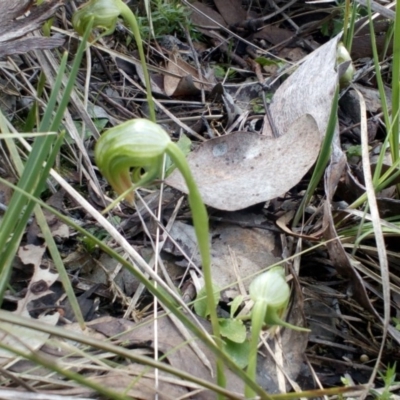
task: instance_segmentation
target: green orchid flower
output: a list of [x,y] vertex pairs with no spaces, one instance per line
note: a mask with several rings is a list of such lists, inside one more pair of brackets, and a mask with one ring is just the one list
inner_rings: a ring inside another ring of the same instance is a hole
[[93,17],[93,27],[103,28],[105,31],[101,36],[105,36],[113,33],[115,29],[118,17],[122,13],[118,5],[118,1],[102,0],[91,0],[78,9],[73,15],[72,22],[75,31],[82,36],[85,31],[87,25]]
[[74,28],[78,34],[83,35],[89,22],[93,19],[93,28],[105,29],[101,36],[109,35],[113,33],[119,16],[121,16],[126,24],[130,27],[134,36],[138,49],[146,87],[147,99],[149,107],[150,119],[155,123],[155,111],[154,102],[151,93],[151,86],[150,79],[146,63],[146,58],[144,53],[142,40],[136,18],[134,14],[128,6],[121,0],[90,0],[79,8],[73,15],[72,22]]
[[[134,188],[146,185],[155,179],[160,177],[163,157],[169,145],[173,144],[168,135],[160,126],[145,119],[137,119],[128,121],[109,130],[101,136],[96,145],[95,150],[95,160],[101,172],[113,188],[119,195],[131,190],[125,197],[132,204],[134,200]],[[132,187],[132,180],[135,185]]]

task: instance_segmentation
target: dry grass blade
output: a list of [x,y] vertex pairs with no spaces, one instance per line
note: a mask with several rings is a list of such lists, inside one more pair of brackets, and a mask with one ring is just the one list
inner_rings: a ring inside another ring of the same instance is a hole
[[[368,135],[365,102],[360,92],[356,91],[360,99],[361,119],[361,132],[363,169],[368,200],[368,204],[370,209],[377,247],[382,279],[381,283],[383,288],[384,312],[382,340],[378,357],[373,371],[369,380],[369,385],[372,386],[380,366],[380,360],[384,349],[390,321],[390,281],[387,257],[385,243],[382,230],[380,217],[376,199],[375,190],[373,184],[370,161],[369,162]],[[366,391],[361,398],[365,398],[368,394]]]
[[[68,396],[52,394],[34,393],[31,392],[27,393],[22,392],[19,390],[10,390],[0,389],[0,396],[2,399],[13,400],[74,400],[77,398],[74,396]],[[80,400],[93,400],[93,398],[79,397]]]

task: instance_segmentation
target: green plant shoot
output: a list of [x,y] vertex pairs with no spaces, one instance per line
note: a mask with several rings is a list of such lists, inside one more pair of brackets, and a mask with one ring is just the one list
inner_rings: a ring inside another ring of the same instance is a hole
[[[134,197],[133,189],[150,183],[160,175],[164,155],[168,155],[182,174],[189,190],[188,200],[192,213],[193,222],[201,256],[209,311],[214,335],[218,346],[222,348],[218,320],[215,305],[211,273],[211,261],[209,243],[209,228],[208,217],[206,209],[192,175],[184,154],[176,144],[172,142],[168,134],[158,125],[146,119],[137,119],[128,121],[105,132],[97,142],[95,150],[95,160],[101,172],[117,193],[122,194],[127,192],[126,199],[133,203]],[[225,386],[222,362],[218,361],[217,368],[219,385]],[[136,185],[132,186],[132,178]]]
[[97,27],[104,29],[102,37],[113,33],[115,29],[118,17],[121,16],[125,22],[131,29],[135,39],[138,48],[140,59],[145,81],[147,98],[149,108],[150,118],[154,123],[156,121],[154,104],[151,92],[151,85],[144,52],[142,40],[136,18],[134,14],[128,6],[121,0],[90,0],[76,11],[72,19],[74,29],[81,35],[85,32],[86,27],[93,18],[93,28]]

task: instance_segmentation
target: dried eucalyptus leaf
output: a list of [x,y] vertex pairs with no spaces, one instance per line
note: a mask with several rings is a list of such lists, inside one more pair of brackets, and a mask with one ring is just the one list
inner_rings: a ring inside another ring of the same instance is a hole
[[[280,196],[297,184],[314,163],[318,155],[321,143],[321,136],[314,118],[309,115],[304,115],[292,123],[287,132],[279,138],[273,139],[249,132],[237,132],[221,137],[207,141],[188,157],[188,161],[204,202],[209,206],[222,210],[232,211],[242,209]],[[187,193],[187,188],[181,175],[178,171],[174,171],[167,180],[168,185]]]

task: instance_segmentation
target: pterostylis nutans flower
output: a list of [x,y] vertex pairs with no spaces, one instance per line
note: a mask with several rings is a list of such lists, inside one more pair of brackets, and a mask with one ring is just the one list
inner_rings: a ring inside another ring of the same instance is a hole
[[[248,370],[247,370],[249,377],[255,380],[256,378],[257,353],[259,336],[264,325],[271,326],[277,325],[300,331],[309,331],[308,329],[292,325],[282,320],[280,316],[285,310],[288,304],[290,296],[290,289],[288,284],[285,279],[285,273],[283,268],[279,266],[271,269],[255,278],[251,283],[249,287],[250,298],[255,302],[251,314],[251,342],[249,355]],[[247,398],[252,398],[255,394],[252,389],[246,386],[245,393]]]
[[101,36],[105,36],[113,33],[115,29],[118,18],[121,12],[116,2],[107,0],[92,0],[82,6],[73,14],[72,23],[76,32],[82,35],[85,30],[87,25],[91,18],[93,18],[93,28],[98,28],[105,29]]
[[[98,141],[95,148],[95,160],[101,172],[113,188],[118,194],[122,194],[131,188],[133,183],[135,187],[143,186],[160,177],[163,157],[167,150],[169,143],[173,144],[168,135],[160,126],[145,119],[134,119],[126,122],[110,129],[103,134]],[[134,196],[134,192],[130,191],[126,196],[126,200],[133,204]]]
[[[169,136],[162,127],[146,119],[134,119],[112,128],[102,134],[95,147],[95,160],[100,171],[119,195],[129,191],[132,186],[136,187],[151,183],[156,178],[160,177],[163,158],[166,153],[184,177],[188,190],[188,198],[201,257],[211,322],[216,343],[221,348],[220,332],[214,299],[211,271],[211,262],[209,242],[209,227],[207,211],[192,175],[184,154],[176,144],[172,142]],[[217,361],[217,369],[218,383],[224,387],[224,377],[222,361]],[[127,196],[127,200],[132,202],[134,198],[132,190]]]
[[101,36],[112,34],[115,30],[118,17],[122,17],[124,21],[131,29],[135,39],[139,53],[142,68],[145,81],[148,105],[149,107],[150,119],[155,122],[155,111],[154,104],[151,93],[151,85],[144,52],[143,48],[143,44],[139,29],[135,15],[127,5],[121,0],[90,0],[79,8],[73,15],[72,22],[74,28],[78,34],[83,35],[90,20],[93,20],[93,28],[105,29]]

